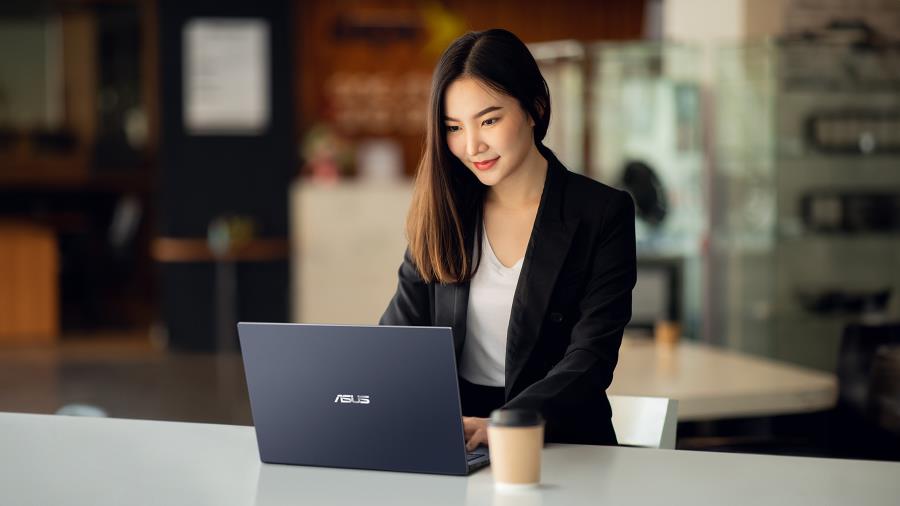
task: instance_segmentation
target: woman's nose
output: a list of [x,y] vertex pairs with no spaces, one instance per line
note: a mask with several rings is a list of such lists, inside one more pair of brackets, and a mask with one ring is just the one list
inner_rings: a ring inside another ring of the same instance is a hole
[[471,157],[476,155],[486,149],[486,146],[477,133],[469,133],[467,140],[467,154]]

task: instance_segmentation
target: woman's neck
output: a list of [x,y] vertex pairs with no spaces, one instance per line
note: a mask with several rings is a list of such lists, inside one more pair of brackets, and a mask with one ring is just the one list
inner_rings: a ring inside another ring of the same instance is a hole
[[541,155],[536,146],[533,146],[527,157],[517,169],[499,183],[491,187],[486,196],[488,203],[497,204],[503,207],[527,207],[539,204],[548,169],[548,161]]

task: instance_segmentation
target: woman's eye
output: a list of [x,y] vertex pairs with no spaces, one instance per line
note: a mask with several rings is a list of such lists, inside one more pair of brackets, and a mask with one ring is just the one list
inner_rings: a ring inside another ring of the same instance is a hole
[[491,126],[497,123],[498,120],[499,122],[499,118],[489,118],[482,123],[487,126]]
[[459,131],[459,126],[455,125],[447,125],[446,128],[447,132],[450,133],[454,133],[458,131]]

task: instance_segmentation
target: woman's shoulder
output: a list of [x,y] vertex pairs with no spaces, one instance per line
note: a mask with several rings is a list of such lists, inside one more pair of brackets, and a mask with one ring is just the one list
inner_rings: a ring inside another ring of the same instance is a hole
[[608,217],[619,216],[623,219],[634,216],[634,203],[629,193],[613,187],[581,174],[569,170],[551,150],[545,148],[544,153],[554,174],[553,179],[564,181],[561,185],[554,184],[552,192],[555,202],[561,200],[562,214],[567,219],[577,218],[583,223],[592,223],[600,226]]
[[578,192],[584,196],[590,196],[594,197],[601,196],[612,198],[619,194],[623,194],[627,195],[627,192],[618,189],[579,173],[572,172],[567,170],[567,185],[572,190]]
[[617,214],[633,208],[633,202],[630,195],[625,191],[613,187],[578,173],[567,171],[565,197],[566,206],[570,211],[581,215],[582,219],[597,220],[602,221],[603,217],[610,213]]

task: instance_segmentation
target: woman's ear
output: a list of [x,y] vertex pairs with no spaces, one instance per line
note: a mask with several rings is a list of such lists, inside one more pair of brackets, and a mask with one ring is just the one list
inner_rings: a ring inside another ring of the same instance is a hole
[[[534,108],[538,118],[544,118],[545,114],[545,107],[543,103],[539,99],[535,104]],[[531,125],[535,127],[535,121],[534,117],[530,117]]]

